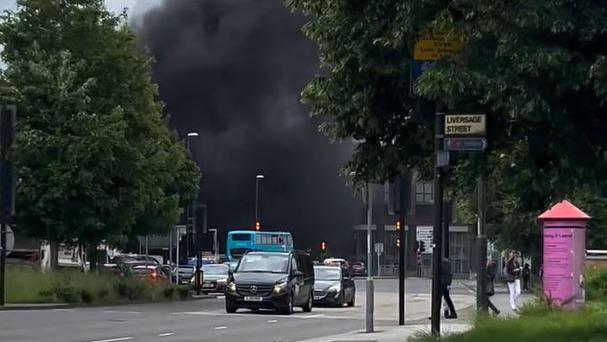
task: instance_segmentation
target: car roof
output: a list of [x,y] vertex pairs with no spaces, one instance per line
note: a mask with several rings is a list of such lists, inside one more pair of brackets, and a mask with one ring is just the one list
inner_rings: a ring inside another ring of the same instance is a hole
[[282,255],[287,256],[291,253],[287,252],[272,252],[256,251],[252,251],[245,254],[248,255]]
[[314,265],[314,268],[325,269],[333,269],[340,270],[343,269],[339,266],[325,265]]

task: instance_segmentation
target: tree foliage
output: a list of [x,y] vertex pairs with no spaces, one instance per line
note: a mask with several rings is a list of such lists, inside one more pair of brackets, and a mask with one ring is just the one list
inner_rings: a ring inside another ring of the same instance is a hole
[[150,59],[136,49],[134,35],[126,24],[126,15],[116,16],[107,12],[101,0],[19,0],[17,11],[3,14],[0,24],[0,42],[4,47],[1,57],[8,67],[3,71],[0,90],[3,100],[18,104],[18,129],[16,145],[12,155],[20,180],[18,190],[17,225],[35,236],[60,241],[96,244],[104,240],[116,237],[167,231],[177,221],[180,206],[189,202],[198,188],[198,169],[188,158],[183,147],[169,131],[164,120],[156,86],[150,78]]
[[[474,189],[476,178],[483,173],[487,176],[493,222],[501,223],[499,234],[505,244],[523,243],[538,233],[535,217],[551,203],[564,198],[580,197],[580,192],[596,200],[603,194],[605,183],[607,136],[607,116],[605,104],[607,67],[607,9],[599,2],[589,0],[529,1],[454,0],[450,1],[381,0],[363,1],[288,0],[287,5],[308,15],[309,20],[303,31],[319,45],[323,70],[303,91],[302,100],[310,105],[312,114],[323,118],[322,130],[334,138],[354,137],[361,142],[347,167],[366,180],[385,180],[394,177],[400,168],[428,166],[430,160],[433,108],[425,105],[425,101],[437,101],[453,112],[483,112],[487,114],[490,148],[485,159],[474,156],[461,156],[458,167],[451,172],[455,196],[466,202]],[[443,60],[411,87],[409,80],[413,43],[424,29],[439,32],[464,41],[461,52]]]

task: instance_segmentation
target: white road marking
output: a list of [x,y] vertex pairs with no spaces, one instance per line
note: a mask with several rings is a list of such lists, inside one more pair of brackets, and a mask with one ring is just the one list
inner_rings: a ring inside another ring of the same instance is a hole
[[225,299],[225,295],[220,295],[215,298],[217,299]]
[[139,314],[142,312],[132,311],[128,311],[127,314]]
[[170,332],[168,333],[164,333],[158,334],[158,337],[166,337],[174,335],[174,333]]
[[108,339],[101,340],[89,341],[92,342],[116,342],[123,341],[132,340],[135,338],[131,337],[122,337],[118,338]]
[[227,326],[218,326],[213,329],[217,330],[222,330],[227,329]]
[[315,318],[325,317],[327,315],[323,314],[313,314],[311,315],[303,316],[302,319],[306,319]]
[[268,320],[268,323],[276,323],[279,321],[275,320]]

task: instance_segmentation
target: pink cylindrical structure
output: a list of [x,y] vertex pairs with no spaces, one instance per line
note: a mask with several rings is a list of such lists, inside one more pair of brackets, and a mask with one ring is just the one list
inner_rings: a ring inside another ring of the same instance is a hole
[[542,224],[543,240],[543,256],[542,275],[543,289],[545,296],[551,299],[552,303],[556,306],[573,309],[583,306],[584,301],[583,280],[584,269],[586,224],[591,217],[566,200],[557,204],[538,217]]

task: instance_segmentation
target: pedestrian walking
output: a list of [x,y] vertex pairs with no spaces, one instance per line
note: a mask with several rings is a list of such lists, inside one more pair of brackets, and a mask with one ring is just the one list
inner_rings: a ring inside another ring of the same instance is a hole
[[446,319],[457,319],[457,314],[454,305],[451,299],[449,294],[450,286],[452,282],[452,275],[450,263],[447,258],[443,258],[443,260],[441,263],[441,267],[439,281],[441,297],[442,299],[443,297],[449,309],[444,311],[444,315]]
[[521,294],[521,285],[522,271],[521,256],[520,252],[516,252],[515,263],[516,269],[519,271],[516,273],[515,284],[515,301],[518,302],[518,300]]
[[529,292],[529,288],[530,272],[530,265],[527,263],[526,262],[522,271],[523,283],[523,291]]
[[487,284],[488,308],[494,312],[495,316],[500,315],[500,310],[491,302],[491,298],[495,293],[495,288],[494,283],[497,272],[497,264],[493,261],[489,260],[487,263],[487,273],[486,271]]
[[516,312],[518,309],[516,304],[517,298],[516,279],[520,277],[520,268],[516,260],[516,253],[517,252],[513,251],[510,253],[510,257],[506,263],[505,273],[506,279],[508,285],[509,293],[509,297],[511,309]]

